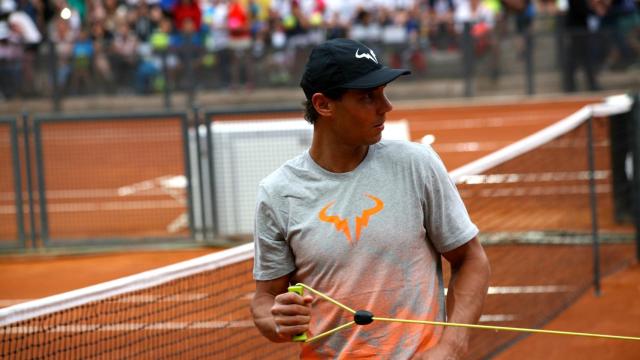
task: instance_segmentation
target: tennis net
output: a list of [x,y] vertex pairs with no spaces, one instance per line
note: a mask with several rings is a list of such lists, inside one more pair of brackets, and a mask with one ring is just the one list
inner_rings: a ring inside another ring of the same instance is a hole
[[20,359],[169,359],[173,358],[188,359],[232,359],[241,358],[280,359],[295,356],[297,350],[294,345],[270,343],[260,335],[253,325],[249,305],[254,285],[251,276],[253,249],[251,243],[225,251],[71,292],[26,303],[0,310],[1,358]]
[[[608,115],[629,111],[632,102],[627,96],[609,98],[605,103],[586,107],[558,123],[477,161],[451,172],[473,219],[480,227],[493,270],[490,290],[481,322],[510,326],[539,327],[567,306],[590,286],[592,258],[589,210],[589,177],[595,175],[599,215],[604,233],[609,234],[602,249],[603,273],[612,270],[632,257],[624,238],[634,231],[631,227],[617,224],[609,219],[611,177],[609,169]],[[298,345],[270,343],[260,335],[253,325],[249,305],[254,287],[251,272],[253,252],[252,244],[247,244],[229,250],[68,293],[0,309],[1,357],[14,359],[169,358],[272,359],[296,358]],[[516,334],[475,331],[472,336],[470,351],[472,358],[486,358],[518,338]],[[590,116],[594,116],[595,168],[591,172],[587,159],[587,126]]]
[[[454,170],[450,174],[454,180],[472,218],[480,229],[482,242],[489,257],[492,269],[491,287],[485,303],[483,319],[495,325],[534,328],[542,326],[565,308],[598,281],[600,274],[607,274],[633,261],[633,225],[616,222],[614,211],[612,160],[610,131],[613,121],[626,121],[613,115],[628,113],[631,109],[631,99],[624,95],[607,98],[605,102],[586,106],[561,121],[476,161]],[[470,347],[473,359],[489,358],[524,335],[511,332],[473,332]],[[594,250],[594,234],[598,235],[598,246]],[[599,229],[594,230],[593,213]]]

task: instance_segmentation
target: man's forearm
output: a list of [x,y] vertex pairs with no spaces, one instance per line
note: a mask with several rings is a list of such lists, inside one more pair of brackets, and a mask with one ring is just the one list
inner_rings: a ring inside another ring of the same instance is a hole
[[[490,274],[489,262],[483,252],[466,258],[458,267],[452,267],[452,275],[449,283],[446,303],[448,316],[447,321],[457,323],[475,324],[478,320],[481,314],[488,287]],[[445,327],[441,342],[450,346],[462,355],[467,349],[469,337],[469,329],[460,327]]]
[[272,305],[273,306],[275,297],[270,294],[261,294],[254,297],[251,307],[254,322],[260,333],[271,341],[276,342],[283,342],[286,340],[277,335],[274,321],[271,312]]

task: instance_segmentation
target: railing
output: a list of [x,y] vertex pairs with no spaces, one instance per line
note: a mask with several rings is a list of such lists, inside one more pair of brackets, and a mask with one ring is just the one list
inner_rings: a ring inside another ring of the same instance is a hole
[[[297,87],[304,61],[312,45],[298,46],[294,44],[280,48],[254,43],[251,48],[242,50],[222,49],[210,50],[200,41],[187,37],[179,47],[144,43],[135,54],[119,55],[109,48],[95,49],[91,55],[69,52],[64,55],[57,50],[58,44],[46,43],[35,52],[26,51],[23,58],[0,63],[0,72],[11,75],[14,82],[4,82],[3,96],[8,100],[18,97],[27,98],[50,97],[54,111],[62,111],[64,99],[92,95],[123,96],[161,94],[165,109],[183,107],[174,100],[175,93],[186,94],[186,108],[195,105],[198,93],[234,89],[256,89],[280,87]],[[389,66],[410,68],[413,74],[408,81],[448,80],[457,81],[464,85],[459,96],[474,96],[482,93],[478,82],[489,82],[494,92],[513,93],[513,88],[506,85],[519,78],[522,94],[535,94],[541,86],[540,77],[553,78],[561,91],[596,90],[604,87],[596,82],[598,73],[638,73],[633,51],[620,51],[619,43],[629,36],[610,28],[602,28],[596,32],[575,33],[566,28],[561,17],[538,17],[529,31],[518,32],[507,22],[498,23],[493,30],[483,34],[478,32],[472,23],[465,24],[459,38],[450,37],[449,47],[432,38],[419,37],[412,41],[394,42],[390,40],[366,41],[370,46],[380,54]],[[587,79],[595,79],[583,87],[576,82],[574,73],[582,67],[587,70]],[[629,76],[629,84],[635,84]]]

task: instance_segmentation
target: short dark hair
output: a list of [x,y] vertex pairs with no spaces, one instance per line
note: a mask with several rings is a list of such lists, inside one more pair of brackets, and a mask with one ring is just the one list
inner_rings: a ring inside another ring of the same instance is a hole
[[[314,124],[320,116],[313,105],[311,99],[307,99],[303,102],[304,110],[304,117],[309,123]],[[322,94],[332,100],[340,100],[344,94],[348,89],[338,88],[322,92]]]

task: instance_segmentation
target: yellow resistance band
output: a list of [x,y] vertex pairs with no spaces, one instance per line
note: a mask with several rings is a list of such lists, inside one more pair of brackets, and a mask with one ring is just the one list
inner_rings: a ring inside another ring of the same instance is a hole
[[640,337],[612,335],[604,334],[552,330],[512,327],[494,326],[470,324],[419,320],[413,320],[392,318],[376,317],[371,313],[362,310],[356,311],[320,292],[300,282],[294,286],[289,286],[289,291],[295,292],[302,296],[304,288],[316,295],[330,302],[348,312],[354,315],[355,320],[307,339],[306,333],[294,336],[294,341],[304,342],[306,343],[314,341],[357,324],[360,325],[365,325],[375,320],[379,321],[418,324],[423,324],[437,326],[461,327],[486,330],[505,331],[535,333],[558,335],[563,335],[589,337],[625,340],[640,341]]

